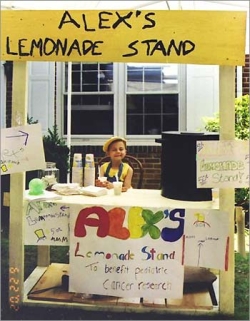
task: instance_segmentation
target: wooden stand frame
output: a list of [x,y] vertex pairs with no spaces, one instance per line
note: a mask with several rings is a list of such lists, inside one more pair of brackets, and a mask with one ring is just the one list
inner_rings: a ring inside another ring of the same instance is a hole
[[[25,173],[23,173],[11,174],[10,191],[10,231],[9,236],[10,240],[9,247],[9,298],[10,308],[18,311],[20,304],[25,304],[36,305],[41,304],[53,306],[53,305],[74,306],[95,310],[97,307],[86,304],[73,303],[44,302],[28,300],[27,295],[28,292],[46,270],[49,263],[49,247],[38,247],[38,266],[32,274],[27,282],[24,283],[24,239],[23,224]],[[220,189],[220,210],[228,213],[228,218],[230,223],[229,266],[228,272],[220,272],[219,293],[219,306],[217,312],[225,314],[234,314],[234,209],[234,188]],[[219,85],[220,93],[220,140],[230,140],[234,139],[234,127],[235,111],[234,104],[235,82],[235,66],[220,66],[220,81]],[[27,116],[27,62],[22,60],[18,61],[18,56],[14,62],[13,75],[13,96],[12,119],[12,126],[25,125]],[[151,311],[166,313],[166,309],[158,309],[151,306],[147,308]],[[194,310],[180,311],[189,314],[193,313],[197,314],[200,311]],[[121,309],[128,311],[133,309],[129,306],[125,306]],[[102,310],[113,310],[115,307],[108,306]],[[240,53],[243,55],[243,49],[239,49]],[[237,31],[233,36],[237,39]],[[191,63],[184,60],[181,63]],[[136,311],[138,312],[142,311],[140,307]],[[244,35],[240,34],[243,40]]]
[[[24,196],[22,191],[24,191],[24,182],[25,178],[24,173],[11,174],[10,205],[10,245],[9,250],[10,258],[10,279],[14,277],[18,282],[18,290],[20,294],[17,296],[16,292],[10,291],[9,295],[10,299],[10,303],[13,302],[13,307],[17,308],[21,304],[54,306],[63,305],[63,306],[72,305],[86,309],[93,310],[102,308],[103,309],[125,311],[128,307],[111,305],[101,306],[90,305],[85,303],[76,303],[40,301],[28,300],[27,294],[46,270],[49,265],[49,246],[38,247],[38,266],[26,282],[24,284],[24,249],[23,218]],[[226,272],[220,272],[219,293],[219,307],[208,312],[218,312],[226,314],[233,314],[234,310],[234,246],[233,242],[234,238],[234,188],[220,189],[220,209],[229,213],[230,227],[230,239],[231,241],[229,255],[229,270]],[[220,67],[220,112],[221,126],[220,139],[234,139],[234,67]],[[27,90],[25,86],[26,82],[20,82],[19,79],[26,79],[27,69],[26,62],[14,62],[13,92],[14,104],[17,110],[13,109],[13,117],[12,122],[13,126],[17,126],[17,115],[19,115],[24,125],[26,121],[26,108],[22,110],[27,103],[26,96]],[[170,311],[179,313],[180,309],[162,309],[143,306],[143,312],[146,309],[153,310],[160,313],[166,313]],[[181,313],[204,313],[204,309],[199,311],[191,309],[181,310]],[[129,305],[130,311],[141,309],[137,306]],[[19,113],[19,109],[24,111],[22,117]],[[11,271],[17,271],[12,275]]]
[[[181,311],[191,313],[213,313],[218,312],[218,308],[212,305],[210,295],[207,289],[199,289],[199,293],[184,293],[183,299],[179,300],[168,300],[164,298],[160,299],[132,298],[123,298],[98,295],[85,295],[82,293],[75,293],[69,292],[61,285],[61,275],[67,276],[69,265],[65,264],[52,263],[48,268],[37,267],[25,282],[25,299],[23,303],[33,305],[42,304],[47,306],[56,304],[74,306],[88,310],[98,310],[121,311],[125,312],[128,308],[132,311],[138,312],[138,308],[143,313],[154,310],[160,313],[172,314]],[[34,287],[34,281],[37,281],[36,285]]]

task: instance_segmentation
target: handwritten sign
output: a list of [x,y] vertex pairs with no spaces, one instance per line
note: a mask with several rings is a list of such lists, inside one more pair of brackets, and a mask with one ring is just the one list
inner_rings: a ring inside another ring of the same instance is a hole
[[228,264],[229,239],[228,235],[229,227],[228,213],[220,211],[205,211],[189,210],[188,213],[190,219],[185,220],[185,255],[184,264],[194,266],[211,267],[222,270],[228,270]]
[[127,10],[115,11],[111,10],[99,11],[95,10],[61,11],[48,10],[44,11],[6,11],[1,11],[1,22],[3,26],[1,37],[1,60],[32,61],[107,61],[126,62],[130,61],[139,62],[166,62],[170,63],[232,65],[244,65],[245,61],[246,12],[220,11],[153,11]]
[[181,298],[183,294],[183,274],[185,265],[213,268],[224,270],[228,269],[229,230],[227,214],[218,210],[204,209],[185,209],[126,207],[68,204],[61,202],[30,201],[26,203],[25,228],[25,245],[70,245],[70,292],[106,295],[125,297],[138,297],[145,296],[149,298],[163,297],[170,298]]
[[29,245],[63,245],[61,246],[69,245],[69,206],[53,203],[55,202],[31,201],[26,204],[26,214],[24,219],[25,233],[25,237],[24,244]]
[[219,187],[223,188],[233,187],[238,188],[245,187],[249,187],[249,141],[245,140],[230,140],[226,141],[197,141],[197,188],[208,188]]
[[1,129],[1,175],[11,174],[14,173],[39,169],[44,169],[46,166],[43,146],[42,137],[41,124],[33,124],[31,125],[23,126]]
[[172,242],[164,242],[162,238],[168,238],[163,222],[172,220],[164,218],[163,210],[153,208],[149,210],[138,207],[127,208],[90,206],[83,209],[75,207],[72,217],[70,229],[71,244],[70,249],[70,291],[84,293],[90,293],[126,297],[138,297],[145,296],[149,298],[162,297],[181,298],[183,294],[183,281],[184,273],[181,261],[183,248],[181,242],[176,241],[182,237],[182,227],[175,229],[174,233],[170,233],[173,238]]
[[[70,216],[70,279],[69,291],[83,293],[107,295],[125,297],[138,297],[145,296],[149,298],[163,297],[168,298],[181,298],[183,294],[183,265],[211,267],[227,269],[228,233],[227,218],[217,210],[195,210],[156,208],[129,207],[89,206],[72,205]],[[203,251],[208,259],[204,260]],[[201,241],[203,247],[201,252]]]

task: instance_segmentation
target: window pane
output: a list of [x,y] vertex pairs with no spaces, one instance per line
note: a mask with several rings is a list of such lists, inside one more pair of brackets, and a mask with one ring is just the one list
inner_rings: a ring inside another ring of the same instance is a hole
[[131,114],[138,113],[142,114],[143,112],[143,96],[141,95],[127,95],[127,113]]
[[72,70],[72,92],[79,92],[80,90],[80,73],[78,72],[76,72]]
[[[73,110],[71,116],[72,121],[71,126],[71,135],[83,135],[81,134],[89,135],[106,134],[113,135],[113,113],[110,111],[84,111],[84,112],[77,110]],[[67,116],[65,111],[64,133],[66,136],[67,130]]]
[[143,116],[137,116],[139,115],[133,116],[128,115],[127,118],[127,134],[130,135],[138,135],[142,134],[143,130]]
[[146,95],[143,97],[144,99],[145,113],[153,113],[151,114],[159,113],[157,114],[161,113],[161,112],[162,102],[161,104],[162,95]]
[[127,63],[127,92],[131,92],[142,91],[147,92],[151,91],[178,92],[178,65],[174,64],[153,64],[147,63],[143,64],[135,63]]
[[145,118],[145,133],[148,134],[160,134],[161,132],[161,127],[162,129],[161,122],[161,117],[159,114],[158,116],[146,115]]
[[178,114],[178,95],[172,94],[168,95],[163,96],[163,113],[173,113]]
[[162,131],[171,130],[178,130],[178,94],[147,94],[141,95],[138,94],[134,95],[127,95],[127,134],[130,135],[152,135],[161,134]]
[[[104,96],[74,95],[72,97],[71,125],[71,135],[90,134],[96,135],[99,134],[113,134],[113,95]],[[64,109],[64,115],[65,119],[64,124],[64,135],[67,131],[67,103]]]
[[162,69],[161,67],[153,68],[148,67],[144,67],[144,81],[150,83],[150,82],[155,83],[161,83],[162,81]]
[[82,64],[82,75],[81,73],[82,79],[82,86],[81,91],[98,91],[98,65],[95,63],[87,64]]
[[169,115],[167,116],[163,116],[163,127],[162,131],[174,131],[178,130],[178,115]]
[[[114,96],[111,92],[113,89],[113,63],[78,63],[74,62],[72,65],[72,83],[71,106],[71,135],[97,135],[106,134],[113,135],[114,127]],[[64,102],[64,134],[66,134],[67,128],[67,85],[65,85]],[[67,62],[65,65],[65,79],[67,81],[68,67]],[[91,91],[91,95],[87,93]]]
[[179,112],[178,103],[178,65],[174,64],[144,63],[128,63],[126,71],[127,75],[126,98],[126,106],[127,116],[126,129],[128,135],[159,135],[164,130],[178,130],[178,116]]

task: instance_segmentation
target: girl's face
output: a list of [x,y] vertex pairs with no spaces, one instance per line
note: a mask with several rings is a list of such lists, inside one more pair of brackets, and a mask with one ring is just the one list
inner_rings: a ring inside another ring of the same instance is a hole
[[124,158],[126,154],[126,150],[125,145],[123,141],[116,141],[112,143],[111,143],[108,150],[108,157],[109,155],[111,159],[118,159],[116,160],[122,159]]

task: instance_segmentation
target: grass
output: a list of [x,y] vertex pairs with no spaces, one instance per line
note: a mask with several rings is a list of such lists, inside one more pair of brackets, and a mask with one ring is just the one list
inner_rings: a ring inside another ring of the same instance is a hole
[[[18,312],[13,311],[9,309],[8,296],[8,265],[9,259],[8,244],[9,244],[7,232],[2,230],[1,241],[1,263],[2,267],[1,272],[1,320],[120,320],[194,320],[218,320],[218,316],[222,320],[249,320],[249,252],[246,258],[242,257],[239,253],[235,253],[235,313],[233,317],[231,316],[220,315],[213,316],[208,314],[203,316],[174,315],[151,313],[139,313],[131,312],[125,313],[89,311],[85,311],[81,309],[64,308],[60,307],[56,308],[32,307],[22,306]],[[36,246],[25,246],[25,271],[24,269],[25,279],[29,275],[36,266]],[[52,261],[60,263],[68,263],[68,247],[54,247],[52,246],[50,251]]]
[[235,314],[237,318],[237,320],[249,320],[249,252],[247,258],[243,258],[239,253],[236,253],[235,256],[235,311],[236,309]]

